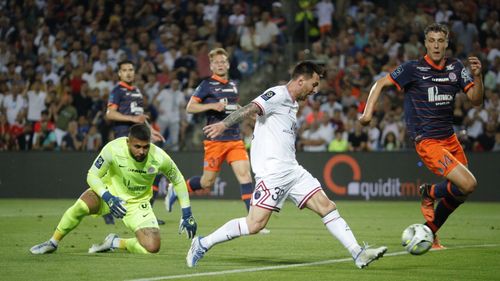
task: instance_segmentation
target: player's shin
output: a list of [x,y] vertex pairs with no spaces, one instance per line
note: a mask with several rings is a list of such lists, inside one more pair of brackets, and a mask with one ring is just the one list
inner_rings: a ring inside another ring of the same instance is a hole
[[339,211],[335,209],[323,217],[322,220],[329,232],[339,240],[346,249],[350,252],[353,257],[357,256],[361,249],[361,248],[357,242],[355,237],[350,228],[344,219],[340,216]]
[[229,221],[218,229],[209,235],[201,239],[201,244],[209,250],[213,245],[223,242],[228,241],[241,236],[249,235],[249,229],[245,217],[241,218],[235,219]]
[[240,188],[241,194],[241,198],[244,202],[248,213],[250,206],[250,202],[253,190],[253,185],[250,181],[250,183],[241,184]]
[[130,238],[128,239],[123,239],[121,240],[125,242],[125,246],[128,252],[132,253],[147,254],[149,253],[139,242],[136,238]]
[[439,229],[445,222],[451,213],[455,211],[455,209],[459,207],[464,201],[459,200],[453,197],[449,196],[450,197],[442,198],[437,205],[435,212],[435,217],[433,221],[425,223],[427,224],[435,234]]
[[89,215],[90,211],[86,203],[82,199],[78,199],[75,204],[66,210],[61,219],[52,238],[57,241],[59,241],[67,234],[77,227],[81,221],[84,217]]

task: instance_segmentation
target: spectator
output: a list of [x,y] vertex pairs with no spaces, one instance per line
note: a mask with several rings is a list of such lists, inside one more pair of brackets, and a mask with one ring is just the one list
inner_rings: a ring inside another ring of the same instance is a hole
[[64,151],[77,151],[82,150],[83,141],[85,137],[78,133],[78,123],[74,120],[73,120],[68,123],[67,133],[64,136],[61,143],[61,150]]
[[400,144],[394,133],[395,132],[389,131],[385,136],[383,143],[384,147],[384,151],[396,151],[400,149]]
[[368,147],[367,142],[368,142],[368,138],[367,133],[363,132],[363,128],[359,122],[356,122],[354,126],[354,132],[349,133],[348,136],[349,147],[349,151],[368,151]]
[[44,86],[40,81],[36,80],[31,87],[29,91],[26,92],[26,90],[30,87],[30,83],[27,83],[25,93],[27,97],[28,101],[28,113],[27,118],[29,122],[33,123],[41,119],[41,112],[46,109],[45,102],[47,95],[45,91]]
[[348,142],[343,136],[343,131],[341,130],[336,130],[335,132],[334,139],[329,143],[328,148],[328,152],[344,152],[348,151],[349,147],[349,143]]
[[57,106],[57,114],[55,118],[56,125],[55,134],[58,146],[61,146],[62,140],[65,135],[66,135],[70,121],[76,121],[78,116],[76,108],[72,104],[74,98],[70,95],[64,95]]

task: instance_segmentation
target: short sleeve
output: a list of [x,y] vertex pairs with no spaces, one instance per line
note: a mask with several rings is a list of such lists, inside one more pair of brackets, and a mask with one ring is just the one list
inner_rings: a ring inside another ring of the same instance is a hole
[[209,93],[208,84],[206,80],[205,80],[200,83],[200,84],[195,90],[192,96],[193,97],[200,102],[204,100],[207,96]]
[[389,74],[389,78],[395,85],[398,89],[399,90],[403,89],[408,83],[412,82],[414,69],[413,64],[414,63],[410,61],[402,64],[397,67],[394,71]]
[[272,90],[268,90],[261,95],[256,98],[252,101],[254,103],[261,109],[262,115],[268,115],[273,113],[278,106],[282,103],[283,97],[283,96]]
[[461,72],[458,81],[461,89],[465,92],[467,92],[474,84],[472,76],[469,70],[465,67],[461,61],[456,62],[458,66],[457,71]]
[[111,105],[119,105],[120,103],[121,96],[121,92],[119,87],[115,87],[111,92],[108,99],[108,106]]

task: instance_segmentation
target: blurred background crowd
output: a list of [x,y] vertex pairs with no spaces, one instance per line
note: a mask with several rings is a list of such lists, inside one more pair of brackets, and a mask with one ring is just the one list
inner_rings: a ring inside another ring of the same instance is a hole
[[[253,1],[231,0],[139,0],[135,1],[87,0],[30,0],[18,1],[0,0],[0,150],[19,151],[31,150],[78,151],[96,151],[114,137],[109,122],[104,118],[109,94],[118,81],[117,63],[127,58],[136,65],[136,86],[141,89],[152,124],[165,135],[167,142],[161,145],[168,151],[185,151],[202,150],[204,116],[186,114],[185,105],[201,80],[210,76],[208,53],[214,47],[224,47],[230,54],[230,77],[238,82],[242,105],[246,104],[268,87],[288,80],[289,68],[299,60],[312,60],[325,66],[326,72],[318,93],[300,105],[297,147],[298,151],[396,151],[413,149],[413,143],[406,137],[403,115],[403,94],[395,88],[385,92],[370,126],[362,128],[356,120],[363,110],[371,86],[375,80],[387,74],[404,61],[418,59],[425,54],[423,28],[433,22],[445,23],[451,30],[448,55],[464,60],[470,55],[478,56],[482,62],[486,101],[482,107],[473,107],[462,93],[457,95],[453,112],[455,130],[466,151],[500,151],[500,103],[499,99],[500,71],[500,1],[490,0],[353,1],[345,0]],[[250,145],[254,120],[246,120],[241,126],[244,141]]]

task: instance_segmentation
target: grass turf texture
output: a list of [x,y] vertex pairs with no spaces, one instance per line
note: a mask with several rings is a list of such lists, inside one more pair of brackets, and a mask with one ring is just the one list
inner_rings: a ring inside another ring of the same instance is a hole
[[[155,212],[159,218],[166,220],[166,225],[161,227],[162,247],[158,255],[135,255],[121,251],[99,254],[87,254],[88,248],[94,243],[100,243],[108,233],[114,232],[125,238],[134,235],[118,220],[115,226],[105,225],[103,219],[88,217],[62,241],[56,253],[36,256],[28,252],[30,247],[48,239],[63,213],[75,201],[71,200],[14,200],[0,199],[0,224],[2,229],[0,243],[0,280],[132,280],[136,279],[165,280],[158,277],[193,274],[201,275],[182,278],[186,280],[288,280],[474,280],[499,280],[500,261],[500,203],[465,203],[453,214],[440,232],[440,237],[447,250],[430,252],[422,256],[403,255],[400,236],[404,228],[413,223],[422,222],[418,202],[363,202],[341,201],[337,202],[339,210],[354,232],[359,242],[366,241],[374,246],[385,245],[389,248],[388,255],[363,270],[357,269],[344,248],[328,232],[318,216],[307,210],[299,210],[288,202],[281,213],[273,214],[268,226],[272,234],[241,238],[213,247],[193,270],[185,266],[185,257],[191,241],[177,234],[180,211],[177,204],[172,213],[167,214],[163,208],[163,202],[157,201]],[[193,212],[199,226],[198,233],[205,236],[230,219],[246,215],[243,204],[238,201],[192,200]],[[315,264],[295,267],[290,265],[318,262],[327,261],[323,264]],[[250,272],[219,273],[225,271],[246,269]],[[220,272],[211,276],[202,275],[210,272]],[[257,271],[264,267],[274,267],[269,270]],[[493,246],[475,247],[487,244]]]

